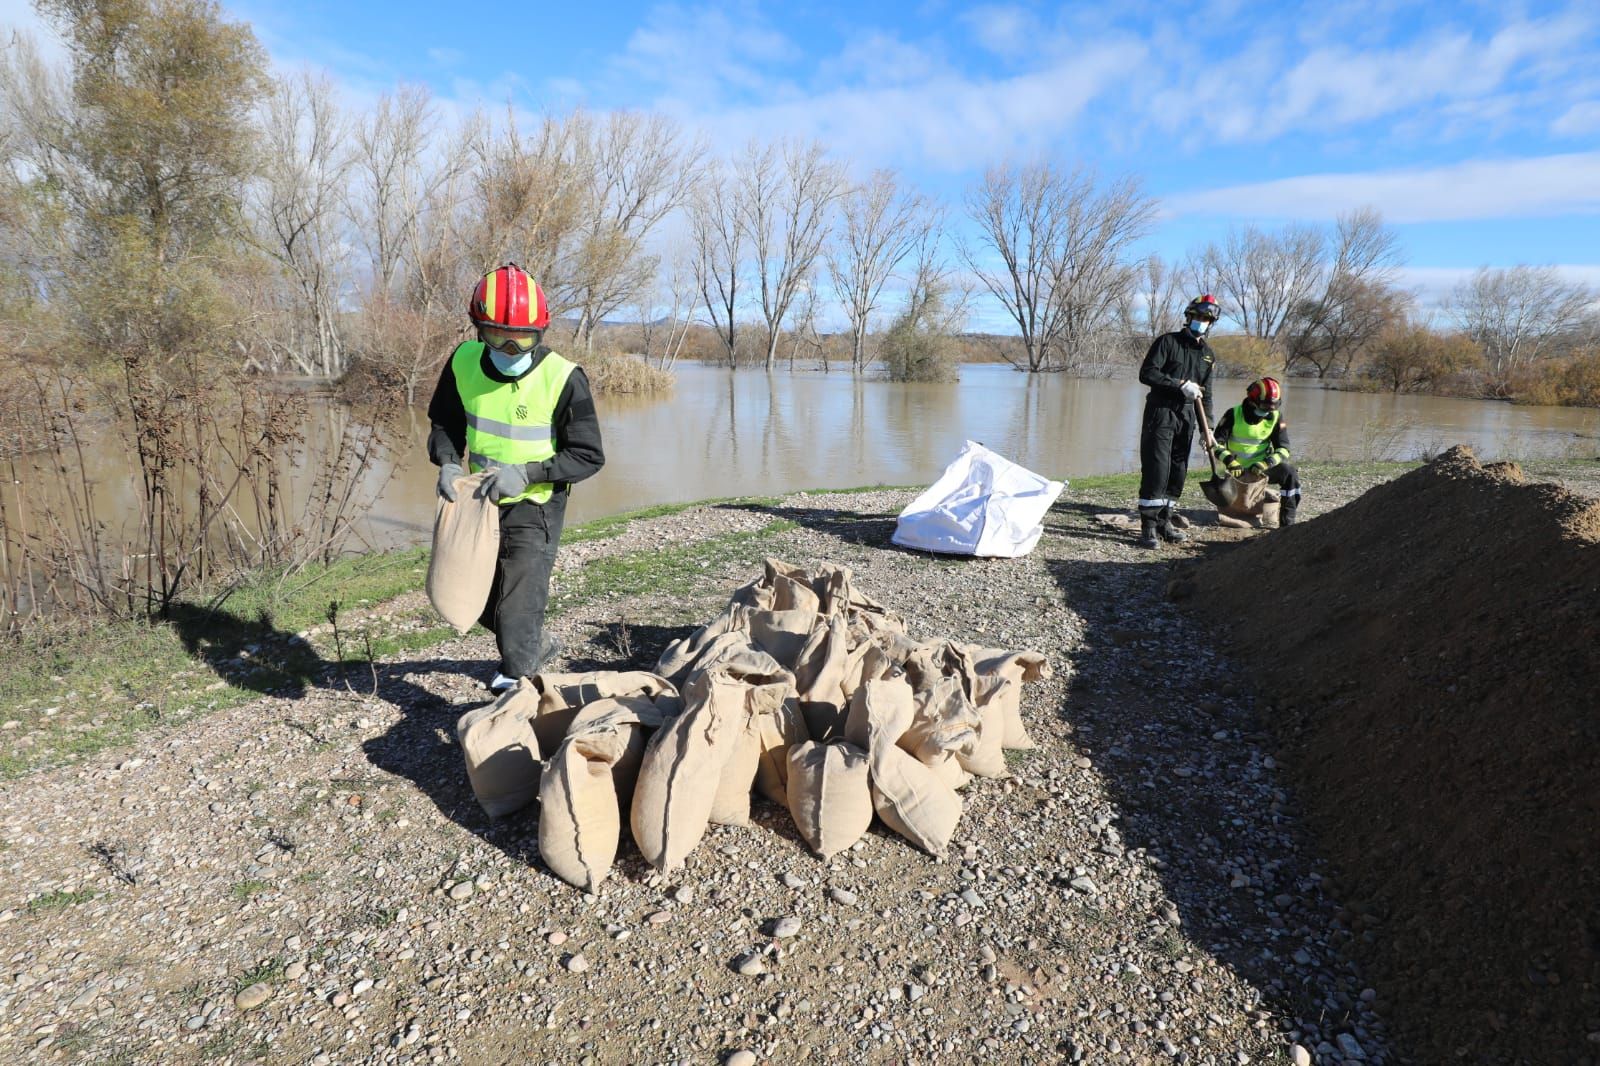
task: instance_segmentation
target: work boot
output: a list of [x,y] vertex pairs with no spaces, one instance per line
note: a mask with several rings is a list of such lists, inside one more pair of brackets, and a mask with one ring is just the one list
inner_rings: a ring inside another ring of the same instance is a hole
[[1170,515],[1170,521],[1173,526],[1180,530],[1185,530],[1191,527],[1192,524],[1189,519],[1177,510],[1173,509]]
[[1284,507],[1280,505],[1279,520],[1279,527],[1284,528],[1295,524],[1297,520],[1297,508],[1293,507]]
[[1158,519],[1153,516],[1141,516],[1141,527],[1142,531],[1137,543],[1140,548],[1155,549],[1159,547],[1157,536]]
[[1162,539],[1170,543],[1183,543],[1188,539],[1188,535],[1182,532],[1173,522],[1173,510],[1170,505],[1162,509],[1157,525],[1157,531]]

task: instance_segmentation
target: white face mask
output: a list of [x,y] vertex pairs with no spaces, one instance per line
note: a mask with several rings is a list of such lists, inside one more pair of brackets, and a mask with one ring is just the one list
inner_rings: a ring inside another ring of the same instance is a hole
[[510,356],[493,349],[488,349],[491,360],[496,369],[502,374],[508,377],[517,377],[526,372],[531,366],[533,357],[531,352],[517,356]]

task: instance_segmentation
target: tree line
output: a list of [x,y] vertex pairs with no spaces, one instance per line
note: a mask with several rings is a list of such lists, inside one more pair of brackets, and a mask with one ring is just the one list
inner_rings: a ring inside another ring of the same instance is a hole
[[[253,373],[382,384],[415,401],[463,330],[462,299],[476,274],[512,259],[539,278],[567,342],[590,356],[630,320],[629,345],[664,369],[683,355],[770,368],[800,355],[838,358],[857,374],[882,361],[894,376],[948,376],[953,360],[981,354],[1030,372],[1111,373],[1137,360],[1153,335],[1174,327],[1190,295],[1216,292],[1226,314],[1215,340],[1228,366],[1242,373],[1280,372],[1403,391],[1433,389],[1560,402],[1600,402],[1594,380],[1600,321],[1595,292],[1541,266],[1481,270],[1430,311],[1397,282],[1403,259],[1397,236],[1371,208],[1347,213],[1330,226],[1238,227],[1173,263],[1137,251],[1156,229],[1158,204],[1134,177],[1113,179],[1051,159],[993,164],[956,205],[943,205],[886,169],[856,178],[819,143],[780,138],[719,158],[664,115],[633,112],[476,113],[453,119],[422,87],[401,86],[361,111],[342,106],[328,77],[308,71],[274,78],[255,35],[208,0],[37,0],[67,50],[65,66],[47,65],[27,39],[13,40],[0,62],[0,315],[15,353],[84,364],[189,367],[225,363]],[[981,341],[962,330],[979,299],[1000,310],[1012,329]]]

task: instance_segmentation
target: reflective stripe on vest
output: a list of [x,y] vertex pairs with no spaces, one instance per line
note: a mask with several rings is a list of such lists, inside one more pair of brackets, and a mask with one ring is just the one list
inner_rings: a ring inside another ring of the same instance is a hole
[[[477,340],[460,344],[452,356],[452,372],[466,413],[469,471],[476,472],[485,468],[481,460],[491,458],[503,463],[533,463],[551,459],[555,454],[553,421],[556,405],[575,364],[554,352],[547,352],[530,373],[518,381],[507,383],[492,379],[481,368],[486,346]],[[501,506],[527,500],[543,504],[553,495],[553,484],[544,482],[532,484],[521,494],[500,499]]]
[[1279,412],[1273,412],[1266,418],[1252,425],[1245,418],[1244,405],[1240,404],[1232,409],[1230,436],[1225,444],[1243,467],[1265,459],[1269,452],[1269,442],[1280,418]]

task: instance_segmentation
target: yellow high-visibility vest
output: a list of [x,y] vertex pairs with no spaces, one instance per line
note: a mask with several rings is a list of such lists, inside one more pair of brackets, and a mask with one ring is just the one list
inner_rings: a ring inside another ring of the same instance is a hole
[[[516,382],[500,382],[489,377],[481,367],[486,347],[481,341],[467,341],[458,346],[451,358],[456,386],[466,412],[469,471],[476,472],[485,468],[485,457],[504,463],[529,463],[549,460],[556,454],[553,421],[559,397],[575,365],[555,352],[547,352],[530,374]],[[504,506],[524,500],[545,504],[553,494],[552,482],[532,483],[523,493],[497,501]]]
[[1275,411],[1257,423],[1251,424],[1245,419],[1244,404],[1239,404],[1232,409],[1232,420],[1229,439],[1225,442],[1227,447],[1234,455],[1241,466],[1248,466],[1259,461],[1265,461],[1269,453],[1270,439],[1280,419],[1280,413]]

